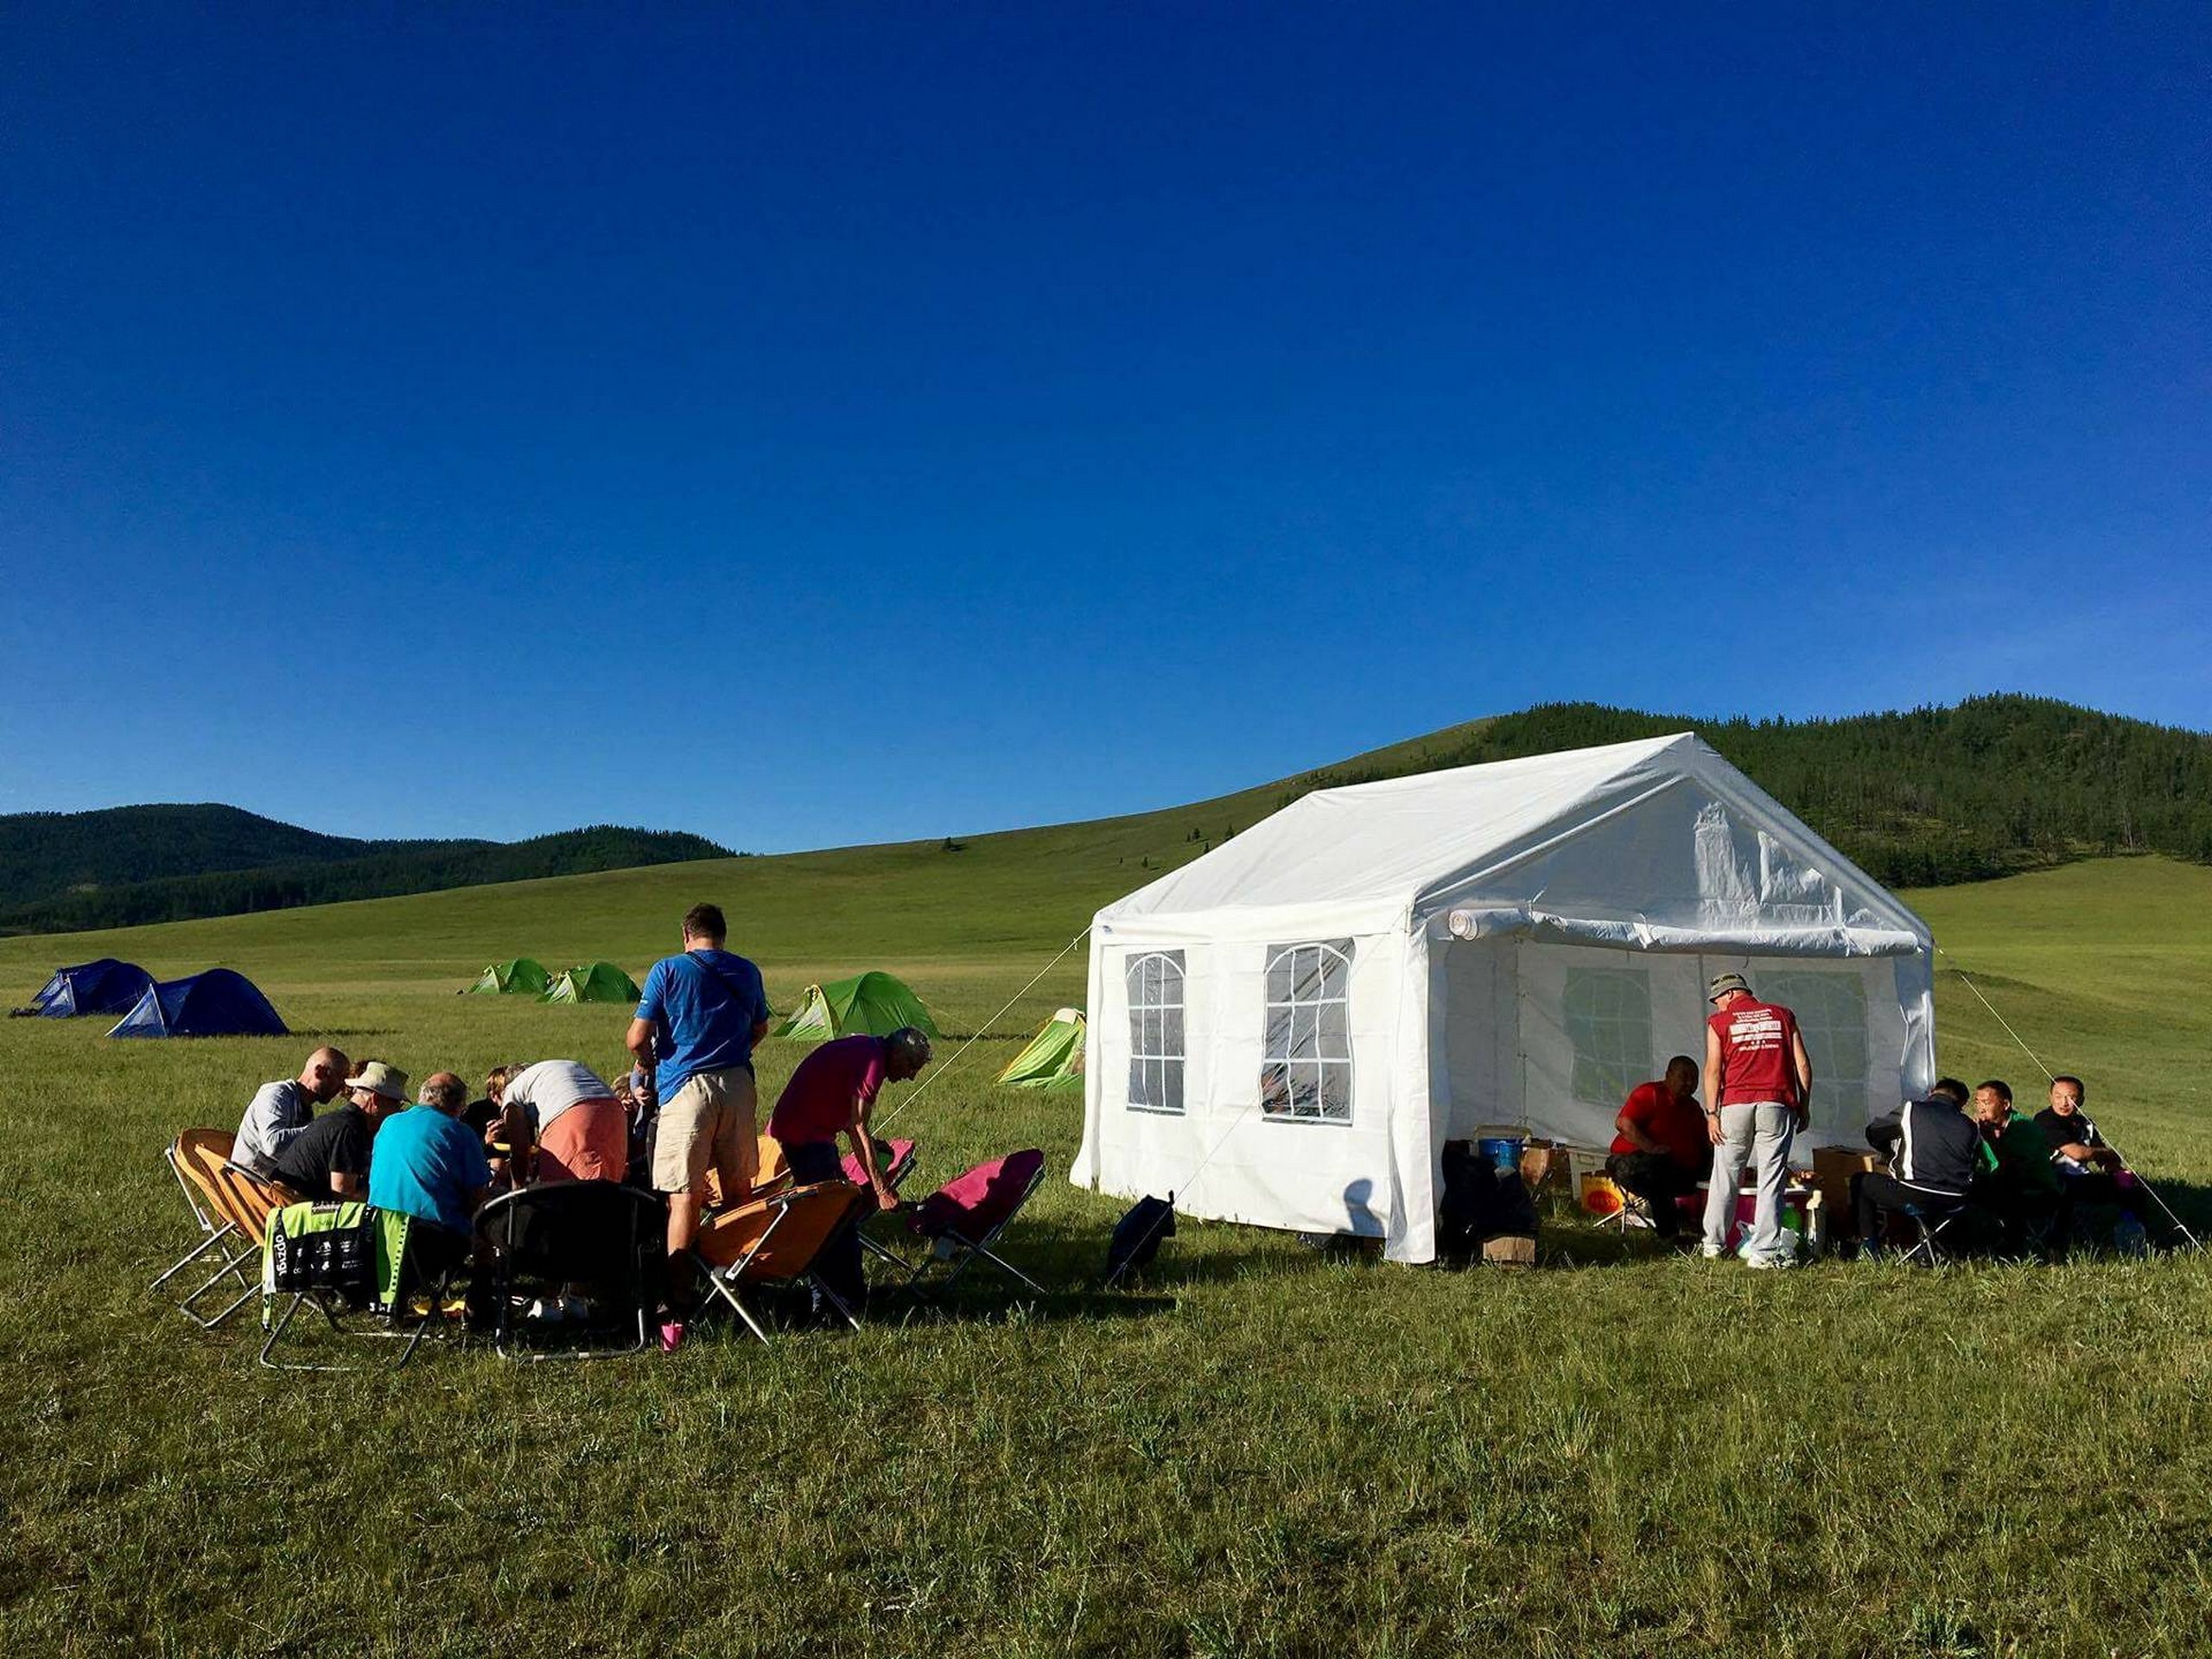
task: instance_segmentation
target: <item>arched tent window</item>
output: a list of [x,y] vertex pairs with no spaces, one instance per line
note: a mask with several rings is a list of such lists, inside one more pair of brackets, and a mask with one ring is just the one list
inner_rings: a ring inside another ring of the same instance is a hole
[[1562,1016],[1573,1055],[1570,1091],[1574,1101],[1610,1109],[1618,1108],[1632,1089],[1649,1077],[1654,1055],[1649,985],[1646,971],[1639,968],[1573,968],[1565,973]]
[[1349,1031],[1349,982],[1351,942],[1341,940],[1273,946],[1268,959],[1266,1019],[1261,1078],[1261,1102],[1263,1116],[1279,1121],[1351,1122],[1351,1057]]
[[1185,967],[1182,951],[1150,951],[1130,959],[1124,970],[1131,1032],[1128,1104],[1131,1109],[1181,1115],[1184,1111],[1185,1027]]
[[1813,1068],[1812,1122],[1817,1128],[1854,1134],[1866,1120],[1868,1076],[1867,1014],[1864,983],[1856,971],[1798,970],[1763,974],[1755,982],[1755,995],[1792,1009]]

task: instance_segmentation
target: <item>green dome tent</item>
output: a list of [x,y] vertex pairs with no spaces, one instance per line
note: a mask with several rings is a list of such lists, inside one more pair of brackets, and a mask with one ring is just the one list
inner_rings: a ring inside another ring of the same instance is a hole
[[778,1027],[775,1034],[817,1041],[861,1033],[880,1036],[912,1026],[936,1040],[943,1039],[928,1009],[908,987],[887,972],[870,971],[850,979],[807,987],[798,1007]]
[[487,964],[474,983],[466,988],[467,994],[542,996],[548,988],[551,976],[542,964],[531,958],[516,958]]
[[1051,1090],[1078,1090],[1083,1086],[1086,1022],[1082,1011],[1064,1007],[1042,1026],[1027,1046],[1003,1069],[997,1081],[1014,1086]]
[[626,972],[609,962],[597,961],[587,965],[571,968],[555,977],[540,1000],[556,1003],[637,1003],[641,995],[639,987]]

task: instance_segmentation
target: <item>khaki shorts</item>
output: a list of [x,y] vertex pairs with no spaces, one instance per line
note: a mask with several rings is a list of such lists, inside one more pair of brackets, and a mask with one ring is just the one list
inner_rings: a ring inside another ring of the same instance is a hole
[[734,1067],[696,1074],[660,1105],[654,1138],[651,1174],[654,1189],[664,1194],[703,1192],[708,1169],[715,1169],[726,1202],[741,1204],[749,1196],[757,1162],[755,1078],[748,1069]]

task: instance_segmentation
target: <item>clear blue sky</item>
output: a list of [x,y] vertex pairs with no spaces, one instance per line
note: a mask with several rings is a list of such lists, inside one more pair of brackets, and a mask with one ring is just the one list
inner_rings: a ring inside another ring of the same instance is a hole
[[10,8],[0,54],[0,810],[215,798],[339,833],[524,835],[602,819],[692,829],[754,849],[959,832],[1135,809],[1217,792],[1472,716],[1568,696],[1713,714],[1843,713],[2016,688],[2177,723],[2212,727],[2212,7],[1865,6],[664,6],[240,4]]

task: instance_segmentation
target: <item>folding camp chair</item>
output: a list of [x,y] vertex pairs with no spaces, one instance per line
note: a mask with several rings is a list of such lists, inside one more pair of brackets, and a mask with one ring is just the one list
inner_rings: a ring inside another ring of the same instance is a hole
[[[215,1272],[178,1301],[178,1310],[202,1329],[212,1329],[226,1321],[257,1294],[261,1282],[246,1267],[260,1254],[268,1217],[291,1200],[282,1190],[226,1160],[228,1136],[219,1131],[188,1131],[168,1149],[171,1166],[194,1199],[194,1210],[218,1225],[202,1248],[213,1243],[221,1260]],[[200,1312],[200,1300],[228,1280],[242,1287],[235,1298],[212,1314]]]
[[921,1291],[923,1276],[932,1265],[947,1262],[951,1268],[936,1289],[948,1290],[975,1259],[981,1257],[1040,1295],[1044,1288],[1000,1255],[992,1248],[1042,1180],[1046,1156],[1040,1149],[1027,1149],[970,1169],[925,1199],[908,1214],[909,1230],[931,1247],[910,1272],[909,1285]]
[[[268,1369],[302,1371],[348,1371],[365,1368],[344,1363],[276,1360],[273,1355],[303,1306],[312,1305],[334,1333],[401,1339],[404,1344],[391,1369],[404,1367],[442,1312],[451,1287],[453,1268],[423,1273],[413,1258],[418,1228],[428,1226],[400,1212],[378,1210],[356,1200],[288,1205],[270,1216],[263,1252],[264,1340],[257,1362]],[[371,1330],[358,1331],[346,1322],[357,1314],[376,1321]],[[276,1301],[289,1294],[290,1300],[276,1313]]]
[[707,1282],[711,1294],[728,1304],[765,1344],[769,1334],[740,1296],[740,1288],[774,1284],[804,1285],[818,1292],[856,1331],[861,1325],[852,1309],[821,1281],[815,1266],[824,1245],[852,1218],[865,1196],[861,1190],[843,1181],[827,1181],[791,1188],[715,1216],[702,1226],[693,1248],[709,1270]]
[[[666,1207],[652,1195],[606,1180],[584,1180],[530,1187],[503,1195],[486,1205],[478,1217],[476,1234],[486,1244],[479,1297],[493,1307],[495,1350],[505,1358],[586,1360],[619,1357],[645,1349],[649,1319],[665,1281]],[[513,1308],[531,1292],[556,1294],[570,1284],[586,1287],[594,1305],[611,1305],[634,1317],[634,1340],[625,1345],[540,1351],[512,1351]]]
[[1895,1212],[1910,1221],[1915,1230],[1915,1240],[1898,1259],[1908,1265],[1916,1262],[1931,1268],[1938,1265],[1945,1258],[1941,1241],[1945,1232],[1964,1215],[1967,1205],[1963,1201],[1951,1204],[1912,1202],[1905,1205]]
[[[218,1167],[227,1160],[235,1142],[231,1132],[209,1128],[184,1130],[162,1153],[163,1160],[179,1185],[201,1237],[198,1243],[149,1283],[149,1291],[157,1289],[195,1262],[228,1242],[228,1254],[240,1263],[253,1252],[250,1244],[238,1243],[236,1226],[219,1214],[212,1192],[204,1192],[187,1172],[196,1160],[205,1160],[210,1168]],[[251,1283],[241,1264],[234,1268],[241,1283]]]

